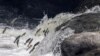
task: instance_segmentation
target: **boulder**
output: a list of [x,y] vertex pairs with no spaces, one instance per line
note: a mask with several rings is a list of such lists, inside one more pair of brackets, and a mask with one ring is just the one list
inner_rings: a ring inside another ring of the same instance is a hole
[[63,30],[69,27],[70,28],[76,31],[74,32],[76,33],[87,32],[91,32],[100,31],[100,13],[87,13],[89,14],[84,14],[73,18],[67,22],[64,23],[57,27],[56,30],[57,31],[60,29],[62,29],[60,28],[64,26],[65,27],[61,30]]
[[[82,32],[84,33],[75,34],[65,39],[61,44],[61,48],[62,56],[94,56],[99,55],[100,56],[100,33],[98,32]],[[96,50],[97,50],[97,51],[96,52]]]

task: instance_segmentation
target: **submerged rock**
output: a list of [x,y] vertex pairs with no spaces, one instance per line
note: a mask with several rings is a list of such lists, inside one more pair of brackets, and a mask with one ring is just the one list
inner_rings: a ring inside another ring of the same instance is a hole
[[84,14],[73,18],[67,22],[64,23],[56,28],[56,30],[62,29],[61,28],[61,27],[65,26],[63,29],[65,29],[69,27],[70,28],[76,31],[74,32],[76,33],[80,33],[84,31],[85,32],[90,32],[99,31],[100,29],[100,13],[87,13],[89,14]]
[[[67,38],[62,42],[61,46],[62,56],[94,56],[99,55],[100,56],[100,48],[99,50],[100,46],[100,33],[96,32],[82,32],[84,33],[76,34],[75,34]],[[97,50],[97,51],[96,52],[96,50]]]

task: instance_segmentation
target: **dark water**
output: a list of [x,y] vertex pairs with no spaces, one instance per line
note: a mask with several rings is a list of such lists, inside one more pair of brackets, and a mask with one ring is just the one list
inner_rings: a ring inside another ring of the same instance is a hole
[[84,11],[87,6],[89,8],[95,6],[93,5],[98,5],[100,4],[100,0],[95,0],[97,1],[93,0],[87,0],[89,1],[85,0],[0,0],[0,23],[6,23],[6,25],[8,25],[12,26],[11,21],[15,19],[16,18],[18,18],[13,25],[14,26],[20,26],[24,25],[29,24],[29,28],[31,28],[34,26],[32,25],[37,25],[44,15],[47,14],[49,18],[50,17],[53,17],[58,14],[64,12],[70,12],[74,13],[80,11]]

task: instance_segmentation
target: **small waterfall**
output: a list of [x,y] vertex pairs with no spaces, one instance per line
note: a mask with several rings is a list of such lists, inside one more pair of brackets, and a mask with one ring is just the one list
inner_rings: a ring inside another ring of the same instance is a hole
[[[62,13],[53,18],[47,19],[46,20],[47,16],[45,16],[46,22],[45,20],[43,21],[42,22],[40,25],[38,25],[36,29],[41,28],[42,30],[38,33],[42,35],[45,33],[42,32],[43,30],[48,28],[49,30],[49,32],[46,37],[45,35],[44,38],[34,51],[32,52],[31,56],[61,56],[60,43],[66,38],[72,35],[73,33],[74,35],[74,30],[73,30],[69,28],[67,28],[63,30],[55,31],[55,28],[60,25],[64,23],[64,22],[68,22],[67,21],[72,19],[74,17],[79,16],[83,14],[92,13],[99,13],[100,11],[100,7],[98,6],[96,6],[92,8],[87,10],[83,13],[72,14],[70,13]],[[52,25],[48,25],[48,23],[50,24]],[[63,25],[62,29],[64,27]]]
[[[90,9],[88,9],[83,13],[79,13],[75,14],[71,13],[61,13],[56,16],[53,18],[48,18],[46,14],[40,22],[40,24],[33,29],[28,29],[28,24],[29,26],[28,22],[26,26],[25,24],[25,29],[24,27],[20,29],[16,29],[16,28],[5,25],[1,23],[0,24],[0,56],[61,56],[61,52],[60,47],[61,42],[66,38],[72,35],[74,31],[75,30],[70,29],[72,28],[67,28],[63,30],[59,29],[61,30],[56,31],[56,28],[62,24],[68,21],[77,16],[79,16],[83,14],[90,13],[100,13],[100,7],[98,6],[96,6]],[[31,47],[28,51],[27,49],[28,49],[27,45],[24,45],[25,41],[30,38],[34,39],[33,40],[31,44],[29,44],[33,46],[32,47],[36,44],[34,43],[40,42],[30,54],[29,53],[32,48]],[[13,42],[17,36],[21,35],[21,34],[25,33],[26,31],[26,35],[21,38],[20,37],[19,46],[18,48],[17,45],[14,43]],[[9,27],[8,28],[5,33],[2,33],[2,32],[5,27]],[[11,22],[12,24],[16,22],[17,18],[16,18]],[[66,27],[64,26],[60,27],[62,28]]]
[[69,28],[63,31],[55,32],[51,32],[53,33],[47,34],[49,35],[45,37],[37,48],[36,48],[31,56],[38,56],[43,55],[48,53],[53,52],[53,54],[55,54],[57,56],[58,53],[59,55],[60,49],[59,51],[60,47],[59,48],[60,44],[64,38],[66,38],[71,35],[72,35],[74,31]]

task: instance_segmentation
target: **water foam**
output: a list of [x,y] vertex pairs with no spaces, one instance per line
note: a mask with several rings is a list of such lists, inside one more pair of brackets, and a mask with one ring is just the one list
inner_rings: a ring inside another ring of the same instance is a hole
[[74,31],[72,29],[68,28],[64,30],[65,31],[60,30],[56,32],[55,33],[55,28],[60,25],[64,23],[64,22],[68,22],[67,21],[72,19],[73,18],[77,16],[79,16],[83,14],[92,13],[99,13],[100,11],[100,7],[98,6],[96,6],[90,9],[88,9],[83,13],[79,13],[75,14],[71,13],[61,13],[56,16],[53,18],[48,18],[46,14],[46,17],[45,15],[43,19],[37,27],[36,29],[37,29],[41,28],[42,30],[41,30],[36,34],[39,35],[37,34],[42,35],[44,35],[43,31],[44,30],[48,29],[49,31],[48,35],[46,36],[44,36],[44,38],[40,44],[35,50],[32,54],[31,56],[40,56],[44,55],[45,56],[46,53],[46,56],[61,56],[60,50],[57,50],[61,47],[60,46],[59,44],[64,40],[62,39],[66,38],[72,34],[73,34]]
[[[53,18],[48,18],[47,15],[44,16],[42,20],[41,20],[39,25],[33,29],[18,29],[11,27],[10,26],[3,35],[2,31],[3,31],[5,27],[9,27],[8,26],[3,26],[5,25],[0,24],[0,56],[61,56],[60,45],[60,44],[63,40],[63,39],[68,37],[69,36],[73,34],[74,30],[73,30],[69,28],[65,29],[64,31],[60,30],[59,31],[55,31],[56,27],[64,23],[65,22],[66,22],[77,16],[79,16],[83,14],[90,13],[99,13],[100,11],[100,7],[98,6],[96,6],[90,9],[88,9],[83,13],[79,13],[75,14],[71,13],[61,13],[59,14]],[[33,40],[31,44],[33,47],[35,43],[39,42],[41,43],[37,46],[36,47],[30,55],[29,52],[32,48],[28,49],[30,50],[25,50],[28,48],[27,45],[24,45],[25,41],[29,38],[33,38]],[[14,43],[13,42],[17,36],[21,35],[21,34],[25,33],[26,31],[26,35],[20,38],[19,47],[16,47],[18,46]],[[18,20],[16,19],[12,21],[13,24],[15,20]],[[48,32],[43,32],[46,31]]]

